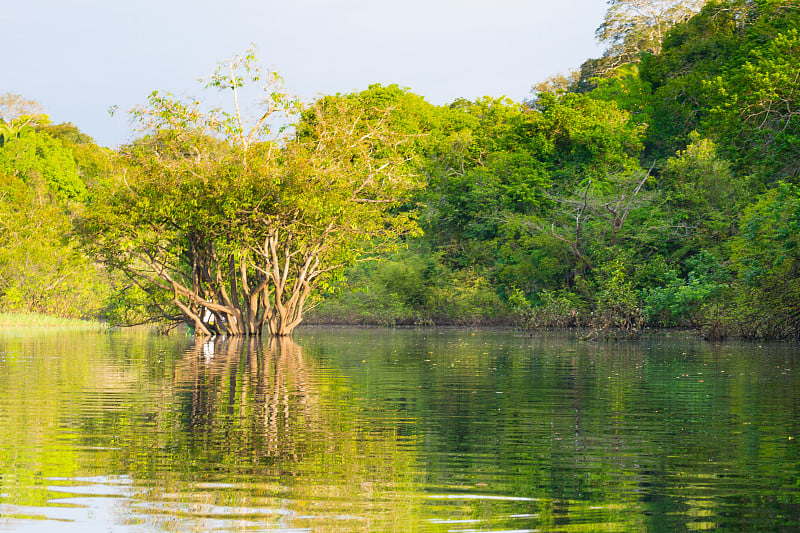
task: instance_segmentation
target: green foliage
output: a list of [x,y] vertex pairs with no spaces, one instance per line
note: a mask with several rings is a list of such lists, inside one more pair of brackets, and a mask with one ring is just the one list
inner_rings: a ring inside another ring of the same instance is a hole
[[33,130],[33,126],[26,122],[12,121],[9,123],[0,123],[0,148],[3,148],[7,144],[12,141],[19,139],[23,134]]
[[564,183],[572,187],[588,178],[597,180],[613,174],[629,172],[639,167],[638,156],[642,147],[641,138],[644,128],[630,120],[630,114],[619,107],[616,102],[596,99],[586,95],[571,93],[559,97],[545,92],[534,104],[536,112],[528,113],[519,127],[519,134],[524,141],[526,148],[546,163],[554,183]]
[[428,177],[427,189],[420,199],[423,203],[421,224],[426,234],[426,240],[447,251],[445,260],[455,265],[466,266],[474,263],[478,256],[484,255],[482,242],[498,235],[506,212],[517,209],[528,211],[535,209],[541,200],[541,189],[548,181],[540,163],[520,149],[519,136],[511,132],[522,116],[522,107],[509,101],[484,98],[474,102],[459,99],[450,106],[435,109],[436,126],[427,137],[422,170]]
[[99,182],[108,181],[111,177],[125,170],[115,167],[117,159],[113,150],[98,146],[91,137],[80,131],[77,127],[70,123],[52,125],[48,124],[38,126],[38,131],[45,133],[61,143],[64,147],[70,151],[75,160],[81,179],[90,191]]
[[568,196],[557,197],[559,208],[551,213],[549,232],[551,238],[560,241],[568,246],[573,279],[590,275],[597,267],[615,259],[625,249],[638,249],[638,253],[646,253],[656,245],[658,234],[652,230],[652,226],[658,227],[658,210],[651,209],[658,196],[657,192],[647,190],[646,185],[651,180],[649,173],[640,170],[636,174],[611,176],[597,184],[590,180],[581,189],[575,190]]
[[769,24],[756,23],[748,34],[750,43],[740,51],[735,64],[708,83],[718,94],[716,105],[710,110],[707,122],[726,146],[737,146],[729,152],[739,168],[755,170],[766,183],[781,180],[796,180],[800,174],[800,166],[797,162],[800,152],[800,97],[797,93],[798,71],[797,58],[800,54],[800,17],[794,9],[792,27],[785,29],[776,27],[780,20],[771,20]]
[[643,80],[640,74],[639,64],[626,64],[616,69],[604,77],[593,80],[596,86],[588,95],[596,99],[615,102],[622,109],[631,114],[631,120],[640,125],[649,123],[653,112],[651,98],[652,87],[650,83]]
[[675,27],[665,39],[662,52],[643,61],[642,76],[653,88],[653,113],[647,139],[648,152],[658,157],[666,157],[688,145],[690,132],[697,130],[705,137],[718,142],[722,154],[741,175],[756,174],[764,184],[781,179],[796,179],[798,174],[797,157],[800,153],[798,107],[796,92],[798,41],[800,14],[795,5],[765,0],[750,2],[727,0],[709,3],[699,15]]
[[[417,286],[428,286],[427,280],[423,279],[420,270],[421,260],[413,259],[409,261],[392,256],[384,261],[372,261],[362,262],[352,266],[344,272],[342,278],[331,284],[328,289],[308,311],[305,320],[312,323],[349,324],[361,325],[366,324],[386,326],[425,324],[417,297]],[[401,272],[401,279],[390,288],[385,283],[391,272]],[[409,307],[408,301],[416,303],[416,307]],[[406,294],[405,290],[410,290],[410,294]]]
[[155,294],[128,280],[124,283],[117,279],[113,286],[113,290],[107,299],[101,316],[110,326],[127,327],[148,324],[153,324],[165,332],[175,325],[163,319],[163,309],[159,307],[160,302],[169,295],[162,294]]
[[783,338],[800,336],[800,187],[782,182],[778,187],[764,194],[745,211],[739,234],[732,242],[732,265],[740,284],[737,296],[738,309],[732,318],[735,325],[745,336]]
[[[147,134],[122,150],[126,171],[117,182],[99,183],[79,229],[90,252],[136,281],[166,320],[184,321],[202,334],[260,335],[265,325],[273,335],[288,335],[302,321],[305,303],[315,290],[326,285],[332,273],[351,264],[366,251],[392,248],[397,237],[417,232],[414,215],[404,208],[420,182],[412,172],[412,137],[394,130],[393,107],[379,103],[376,88],[361,94],[327,96],[303,108],[284,93],[278,75],[262,76],[251,52],[221,64],[208,86],[232,92],[233,109],[228,111],[191,100],[179,100],[166,93],[151,93],[148,105],[133,111]],[[252,83],[269,94],[254,117],[240,115],[237,89]],[[289,113],[302,117],[294,135],[276,142],[272,128]]]
[[690,132],[698,129],[707,109],[713,104],[713,92],[705,82],[719,73],[731,60],[741,38],[743,16],[740,5],[728,5],[736,2],[711,2],[703,9],[700,14],[673,28],[664,39],[661,52],[657,55],[644,55],[642,62],[641,74],[644,81],[650,83],[653,90],[653,107],[652,120],[647,136],[648,153],[656,157],[668,157],[688,145]]
[[595,329],[606,330],[636,331],[644,324],[643,312],[639,304],[638,297],[633,287],[632,281],[627,271],[628,265],[619,258],[604,265],[603,278],[600,283],[596,313],[593,325]]
[[667,160],[662,175],[662,186],[665,190],[669,205],[669,215],[675,232],[672,237],[680,249],[679,255],[703,249],[717,249],[736,232],[736,218],[752,187],[748,178],[739,178],[734,175],[729,162],[719,156],[717,144],[708,139],[703,139],[694,131],[690,136],[691,142],[686,149]]
[[431,306],[434,300],[432,292],[437,281],[433,275],[435,267],[430,260],[430,256],[414,253],[393,254],[384,260],[361,263],[350,269],[342,282],[334,286],[333,294],[329,295],[318,307],[310,312],[310,320],[316,322],[384,325],[388,326],[428,324],[432,321]]
[[446,325],[450,324],[491,325],[507,319],[508,311],[488,279],[475,269],[463,269],[452,271],[440,262],[438,257],[422,247],[393,255],[384,261],[362,263],[349,271],[342,285],[310,313],[310,320],[319,323],[343,323],[393,325]]
[[765,283],[772,276],[780,272],[791,272],[800,258],[800,190],[796,185],[781,183],[778,187],[763,195],[745,211],[739,236],[733,241],[733,262],[743,280],[755,286]]
[[431,298],[430,289],[431,281],[427,271],[429,267],[418,255],[401,261],[391,261],[379,264],[375,274],[375,278],[385,291],[410,309],[425,309],[430,303]]
[[[38,312],[64,317],[96,317],[102,314],[113,289],[113,282],[106,273],[85,256],[79,248],[73,233],[72,221],[87,198],[87,189],[84,179],[89,175],[78,162],[105,153],[71,125],[52,126],[44,115],[19,115],[26,110],[37,110],[36,104],[15,95],[6,95],[0,99],[9,120],[4,126],[17,130],[12,142],[6,142],[0,149],[0,309],[17,312]],[[109,169],[98,166],[91,175],[96,178]],[[76,157],[76,142],[81,144],[81,157]]]
[[474,269],[462,269],[446,279],[434,292],[434,320],[438,323],[454,323],[462,325],[488,325],[504,320],[506,313],[505,306],[498,295],[494,286],[481,272]]
[[586,314],[585,309],[585,303],[574,293],[543,290],[536,294],[537,305],[532,305],[525,296],[522,290],[515,288],[508,297],[508,305],[518,324],[523,327],[536,329],[545,328],[565,328],[585,325]]
[[0,172],[19,178],[29,186],[53,195],[59,200],[84,200],[87,193],[86,187],[80,176],[76,162],[71,152],[58,140],[43,132],[30,131],[18,138],[15,142],[6,144],[0,151]]
[[[592,326],[598,331],[636,332],[644,325],[700,328],[711,336],[791,337],[800,330],[797,183],[800,178],[800,111],[797,84],[800,68],[800,11],[794,3],[775,0],[664,1],[645,3],[614,0],[597,35],[609,46],[604,57],[584,63],[581,72],[536,85],[536,99],[524,104],[488,97],[435,106],[403,87],[374,85],[359,93],[328,95],[305,107],[288,96],[277,73],[258,70],[252,50],[218,66],[207,86],[234,97],[232,107],[215,107],[157,92],[133,114],[144,134],[117,154],[97,147],[71,124],[53,126],[21,96],[0,97],[4,141],[0,155],[6,198],[22,198],[1,206],[8,235],[0,238],[0,264],[13,265],[32,255],[43,265],[61,264],[89,274],[65,258],[76,257],[70,225],[88,198],[91,206],[80,219],[85,244],[99,258],[126,271],[137,283],[110,283],[115,293],[105,311],[115,321],[139,322],[160,314],[205,328],[202,315],[215,314],[215,332],[246,322],[253,332],[263,323],[286,334],[302,319],[305,302],[315,305],[314,320],[391,324],[495,323],[509,320],[528,327]],[[14,282],[5,268],[4,305],[31,302],[26,275],[47,281],[49,273],[17,267]],[[252,83],[266,85],[267,103],[253,115],[241,114],[237,93]],[[44,221],[47,247],[18,232],[31,220]],[[299,118],[291,135],[283,136],[287,116]]]
[[427,226],[429,232],[435,232],[433,237],[439,240],[475,242],[490,240],[498,237],[508,216],[513,213],[526,214],[535,213],[544,201],[544,190],[550,183],[541,163],[526,153],[501,153],[490,154],[485,164],[474,168],[462,174],[455,174],[437,184],[438,202],[428,212],[429,222]]
[[13,312],[35,312],[67,317],[93,317],[101,313],[110,289],[105,275],[81,253],[73,236],[69,212],[61,205],[52,200],[47,190],[26,184],[21,178],[0,173],[0,270],[0,309]]
[[519,288],[527,295],[532,295],[542,289],[555,290],[570,282],[574,273],[575,259],[569,246],[562,241],[553,238],[547,231],[546,223],[540,218],[522,215],[514,215],[508,217],[502,228],[502,237],[495,242],[486,244],[494,246],[493,258],[495,262],[492,279],[496,281],[504,292],[509,292],[507,288]]
[[[475,147],[458,153],[475,153],[480,157],[455,159],[451,152],[434,160],[437,164],[444,162],[430,180],[423,223],[427,240],[442,251],[444,263],[456,269],[475,267],[485,268],[492,283],[500,285],[496,293],[508,293],[511,286],[524,287],[528,295],[543,289],[554,289],[574,275],[570,248],[548,236],[551,224],[561,215],[552,208],[560,203],[558,195],[593,182],[592,194],[597,198],[597,212],[604,216],[609,211],[602,205],[617,201],[616,208],[631,211],[626,194],[612,198],[615,190],[628,187],[630,180],[621,176],[639,176],[637,159],[643,126],[635,124],[627,111],[622,110],[613,102],[576,94],[562,95],[543,93],[528,111],[523,112],[496,104],[480,117],[491,117],[493,121],[481,125],[492,136],[477,141],[471,130],[462,130],[460,139],[472,143],[452,146]],[[458,108],[472,113],[483,106],[469,106],[462,100]],[[571,207],[567,207],[563,223],[575,222]],[[599,234],[607,232],[599,221],[597,250],[602,246]],[[452,141],[457,135],[451,134],[446,138]],[[619,224],[612,232],[615,238]]]
[[719,300],[727,286],[728,272],[715,256],[703,251],[686,261],[686,266],[689,271],[687,278],[683,280],[675,269],[668,269],[662,276],[662,285],[643,289],[641,295],[645,306],[644,310],[650,323],[665,326],[698,327],[704,325],[707,318],[705,312],[708,306]]

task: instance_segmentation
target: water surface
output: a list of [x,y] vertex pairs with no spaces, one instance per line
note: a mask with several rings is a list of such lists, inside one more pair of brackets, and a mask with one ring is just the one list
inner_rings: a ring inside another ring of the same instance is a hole
[[564,531],[791,531],[800,528],[800,358],[796,345],[714,344],[669,335],[635,343],[588,343],[567,335],[523,335],[502,332],[327,329],[304,328],[292,340],[196,342],[189,338],[125,334],[0,332],[0,530],[39,531]]

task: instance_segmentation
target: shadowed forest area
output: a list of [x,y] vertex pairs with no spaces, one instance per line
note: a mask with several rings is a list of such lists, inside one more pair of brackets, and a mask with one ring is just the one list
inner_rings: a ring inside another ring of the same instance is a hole
[[[397,325],[512,325],[527,328],[587,327],[600,336],[631,336],[648,327],[694,328],[713,339],[728,337],[783,339],[800,338],[800,3],[794,0],[652,1],[613,0],[597,35],[608,51],[572,71],[537,83],[525,103],[488,97],[435,106],[405,87],[374,85],[359,93],[328,95],[306,104],[292,98],[277,73],[260,71],[252,50],[221,64],[206,88],[231,96],[231,107],[222,110],[157,91],[130,115],[137,126],[135,141],[115,149],[101,147],[71,124],[51,124],[40,104],[9,92],[0,99],[0,312],[98,319],[114,324],[186,324],[198,334],[289,335],[300,322]],[[253,87],[267,93],[254,116],[241,115],[238,96]]]

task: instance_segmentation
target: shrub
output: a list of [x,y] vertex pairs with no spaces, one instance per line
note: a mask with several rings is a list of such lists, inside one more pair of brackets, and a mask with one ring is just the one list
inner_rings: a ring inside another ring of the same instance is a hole
[[601,291],[598,299],[593,328],[602,330],[615,329],[627,331],[636,331],[644,324],[644,314],[639,304],[637,295],[628,276],[622,260],[616,259],[604,267],[605,278],[601,283]]
[[710,252],[702,251],[686,261],[687,268],[691,269],[686,279],[681,279],[676,270],[670,269],[665,272],[663,286],[641,290],[641,294],[645,307],[645,313],[650,323],[661,326],[674,327],[674,326],[695,327],[703,325],[707,321],[708,307],[718,301],[727,285],[729,274],[726,268]]

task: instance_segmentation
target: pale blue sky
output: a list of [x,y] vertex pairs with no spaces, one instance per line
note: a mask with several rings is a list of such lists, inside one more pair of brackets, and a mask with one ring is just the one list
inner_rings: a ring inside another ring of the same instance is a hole
[[603,0],[403,0],[28,0],[3,2],[0,15],[0,94],[12,91],[41,102],[55,122],[71,121],[103,145],[115,146],[132,138],[124,112],[110,117],[106,111],[113,105],[125,110],[143,102],[152,90],[166,90],[181,95],[201,95],[197,79],[212,72],[216,63],[256,44],[262,64],[279,70],[291,91],[308,100],[318,94],[362,90],[372,83],[398,83],[425,97],[430,103],[443,104],[460,97],[507,96],[519,102],[529,96],[531,85],[549,76],[578,67],[586,58],[599,56],[603,49],[594,41],[594,30],[602,21],[607,5]]

